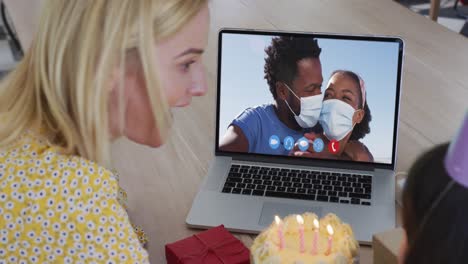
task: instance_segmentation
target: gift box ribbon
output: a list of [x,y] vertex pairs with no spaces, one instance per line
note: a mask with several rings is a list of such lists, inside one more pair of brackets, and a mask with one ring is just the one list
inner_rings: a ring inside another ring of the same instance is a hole
[[221,256],[216,251],[223,247],[229,245],[229,244],[240,243],[237,239],[233,237],[225,241],[214,246],[211,246],[202,239],[196,234],[192,235],[197,239],[204,245],[204,249],[201,251],[197,253],[185,256],[179,258],[178,263],[183,263],[183,260],[198,258],[201,258],[202,262],[203,262],[206,257],[211,253],[215,256],[224,264],[229,264],[223,260],[222,256],[226,257],[227,256],[234,256],[243,253],[246,249],[247,248],[243,247],[241,249],[234,252],[230,252]]

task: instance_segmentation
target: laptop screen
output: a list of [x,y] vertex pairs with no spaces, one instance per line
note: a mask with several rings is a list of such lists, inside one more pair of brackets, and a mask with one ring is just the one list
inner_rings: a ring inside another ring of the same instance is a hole
[[335,35],[226,30],[222,30],[219,35],[218,82],[217,151],[221,152],[276,156],[285,156],[300,159],[342,160],[390,165],[394,165],[403,43],[401,39],[388,37],[339,36]]

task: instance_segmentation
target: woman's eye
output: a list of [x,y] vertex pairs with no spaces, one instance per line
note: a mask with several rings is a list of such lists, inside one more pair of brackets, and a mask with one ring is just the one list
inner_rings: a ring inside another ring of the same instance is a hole
[[195,61],[191,60],[193,61],[190,61],[181,65],[182,66],[182,70],[185,72],[186,72],[188,71],[190,67]]
[[345,97],[342,98],[345,100],[351,102],[351,99],[350,98],[345,96]]

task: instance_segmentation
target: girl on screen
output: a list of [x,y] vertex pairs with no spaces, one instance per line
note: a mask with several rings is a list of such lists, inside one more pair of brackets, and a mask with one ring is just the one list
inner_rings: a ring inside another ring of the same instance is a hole
[[371,113],[366,98],[366,91],[364,81],[355,73],[351,71],[338,70],[332,73],[325,92],[319,122],[323,129],[323,133],[318,135],[313,133],[308,133],[304,136],[312,142],[318,137],[322,139],[325,146],[332,146],[330,150],[326,149],[322,152],[318,153],[314,151],[312,143],[308,151],[302,152],[295,148],[291,154],[295,156],[338,159],[344,159],[356,161],[373,162],[374,160],[373,156],[365,145],[359,140],[370,132],[370,128],[369,124],[372,118]]

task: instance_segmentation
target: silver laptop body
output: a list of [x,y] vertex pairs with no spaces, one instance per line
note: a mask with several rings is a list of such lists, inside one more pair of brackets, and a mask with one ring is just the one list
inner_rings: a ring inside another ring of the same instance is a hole
[[[314,212],[320,217],[332,212],[340,217],[343,221],[350,224],[358,241],[363,244],[370,244],[373,234],[395,227],[396,220],[395,195],[395,182],[394,173],[396,158],[396,150],[403,53],[403,41],[397,37],[343,35],[314,33],[279,32],[232,29],[224,29],[219,32],[218,61],[218,70],[217,123],[216,129],[215,156],[210,166],[207,174],[194,200],[186,221],[187,225],[194,228],[209,228],[223,224],[228,230],[236,232],[256,234],[263,230],[272,223],[275,215],[283,217],[290,214],[297,214],[307,212]],[[397,42],[399,47],[395,94],[395,102],[388,102],[395,107],[394,119],[387,122],[394,122],[393,138],[387,140],[393,140],[391,161],[387,164],[338,161],[297,158],[293,159],[288,157],[265,155],[255,155],[251,153],[237,153],[223,152],[218,149],[219,135],[218,131],[220,108],[220,90],[222,90],[220,79],[222,40],[224,34],[257,35],[303,35],[312,36],[316,38],[392,42]],[[326,179],[330,177],[337,179],[343,175],[353,178],[351,185],[355,182],[367,183],[371,185],[370,199],[360,197],[359,202],[355,198],[347,197],[332,201],[328,195],[328,201],[324,201],[323,196],[319,200],[317,192],[313,198],[306,194],[279,195],[275,194],[267,196],[265,189],[263,195],[259,195],[236,193],[232,193],[233,188],[229,189],[229,193],[223,192],[230,172],[235,171],[261,171],[263,168],[281,173],[292,173],[296,175],[301,175],[305,178],[318,178]]]

